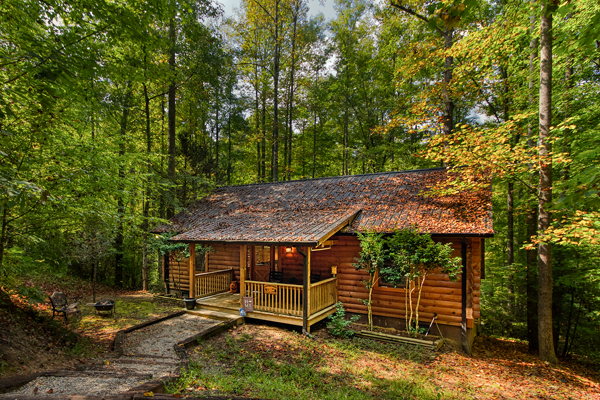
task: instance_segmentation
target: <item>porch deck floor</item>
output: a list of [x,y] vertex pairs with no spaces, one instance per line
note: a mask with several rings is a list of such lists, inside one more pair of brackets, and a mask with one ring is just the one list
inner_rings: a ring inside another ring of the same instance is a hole
[[225,293],[221,293],[206,297],[197,299],[197,304],[201,306],[208,306],[217,307],[237,312],[240,308],[240,293],[235,294],[227,292]]
[[[197,305],[200,309],[204,308],[238,314],[240,307],[240,294],[234,294],[226,292],[202,298],[197,299]],[[300,326],[302,325],[302,316],[285,315],[263,311],[256,311],[247,314],[247,318],[251,318],[284,323]],[[335,310],[335,305],[332,305],[310,316],[308,321],[309,326],[332,314]]]

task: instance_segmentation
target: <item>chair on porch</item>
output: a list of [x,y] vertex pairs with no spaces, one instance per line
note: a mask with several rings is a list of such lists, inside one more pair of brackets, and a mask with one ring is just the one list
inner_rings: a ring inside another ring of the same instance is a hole
[[281,271],[270,271],[269,278],[269,282],[276,283],[283,283],[283,272]]

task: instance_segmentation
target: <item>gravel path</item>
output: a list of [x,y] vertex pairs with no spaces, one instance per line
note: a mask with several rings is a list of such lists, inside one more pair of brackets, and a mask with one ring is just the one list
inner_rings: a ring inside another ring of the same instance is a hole
[[[90,371],[80,371],[82,376],[43,376],[32,381],[10,394],[15,395],[61,396],[82,395],[112,395],[122,393],[140,385],[149,380],[171,375],[177,372],[180,361],[174,349],[176,344],[222,322],[189,314],[185,314],[179,317],[169,319],[134,331],[127,334],[123,343],[123,356],[106,361],[89,367]],[[73,370],[68,372],[73,375]]]
[[180,317],[170,319],[157,324],[151,325],[132,332],[127,335],[123,344],[123,353],[129,356],[135,356],[164,357],[176,359],[177,357],[174,350],[174,345],[181,341],[220,323],[220,321],[205,318],[189,314],[185,314]]

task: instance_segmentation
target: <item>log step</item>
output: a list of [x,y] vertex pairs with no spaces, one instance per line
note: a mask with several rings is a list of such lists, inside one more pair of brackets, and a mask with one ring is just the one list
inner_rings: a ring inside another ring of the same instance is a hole
[[407,344],[416,345],[429,349],[433,350],[437,350],[443,345],[443,340],[431,341],[423,340],[414,338],[410,338],[382,333],[363,330],[354,334],[356,336],[376,340],[386,341],[386,342]]

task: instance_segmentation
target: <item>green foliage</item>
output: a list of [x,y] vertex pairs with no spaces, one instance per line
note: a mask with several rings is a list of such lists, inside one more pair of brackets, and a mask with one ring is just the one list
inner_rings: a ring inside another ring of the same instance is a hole
[[442,273],[447,274],[451,281],[455,281],[461,269],[461,258],[452,256],[452,249],[451,244],[445,244],[434,242],[429,234],[422,234],[417,227],[413,227],[397,231],[386,240],[387,248],[387,257],[390,261],[380,272],[385,281],[395,285],[403,285],[408,282],[421,278],[426,274],[440,268]]
[[47,299],[46,294],[39,289],[35,287],[19,286],[17,289],[17,293],[22,297],[26,299],[30,304],[35,305],[45,302]]
[[[383,267],[386,257],[384,247],[385,243],[384,234],[383,234],[372,231],[364,233],[359,232],[357,235],[360,242],[361,251],[358,259],[354,266],[357,270],[364,269],[370,276],[374,276]],[[367,288],[371,288],[375,282],[372,280],[365,283]]]
[[354,331],[348,328],[348,326],[357,321],[361,317],[357,315],[352,316],[350,319],[346,319],[345,314],[345,310],[341,301],[335,304],[336,312],[329,317],[329,320],[326,326],[328,330],[332,335],[337,336],[344,338],[348,338],[354,336]]

